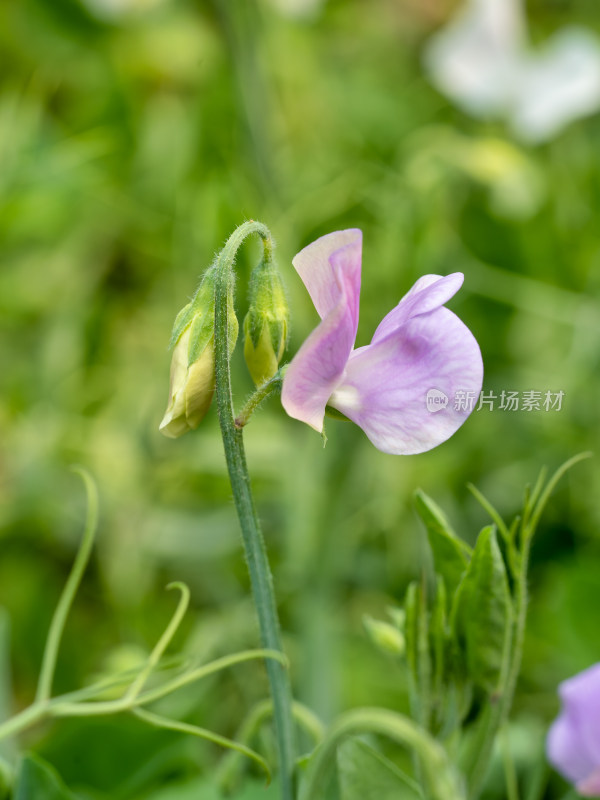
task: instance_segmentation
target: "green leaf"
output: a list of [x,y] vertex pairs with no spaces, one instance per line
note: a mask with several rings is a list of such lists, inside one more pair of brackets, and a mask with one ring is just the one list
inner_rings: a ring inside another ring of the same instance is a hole
[[491,693],[498,687],[507,648],[510,642],[512,615],[511,599],[505,565],[498,545],[495,526],[490,526],[483,529],[478,538],[471,562],[457,592],[452,612],[452,630],[464,659],[467,673],[474,683]]
[[197,778],[192,780],[161,788],[148,795],[144,795],[144,800],[222,800],[222,795],[212,783],[205,778]]
[[450,598],[453,594],[458,586],[471,557],[471,548],[456,535],[443,512],[436,503],[418,488],[414,494],[416,510],[425,526],[429,542],[433,555],[435,572],[443,577]]
[[14,800],[75,800],[75,796],[67,788],[54,768],[38,756],[31,754],[24,757],[20,765],[14,792]]
[[278,781],[274,781],[267,787],[263,781],[252,780],[245,783],[243,786],[230,800],[278,800],[281,796],[281,788]]
[[388,759],[362,740],[354,738],[346,740],[338,749],[337,758],[338,774],[341,800],[420,800],[422,796],[417,784],[407,775]]

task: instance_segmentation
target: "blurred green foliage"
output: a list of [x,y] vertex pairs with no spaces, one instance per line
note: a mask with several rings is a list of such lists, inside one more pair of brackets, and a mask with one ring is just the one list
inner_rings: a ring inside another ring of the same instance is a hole
[[[171,320],[226,237],[245,218],[259,218],[273,230],[292,308],[291,355],[316,323],[314,308],[290,264],[294,253],[319,235],[349,225],[365,231],[359,344],[366,343],[381,318],[422,273],[465,272],[465,287],[450,304],[480,341],[485,365],[484,391],[565,391],[562,411],[477,411],[448,443],[416,458],[382,455],[351,424],[329,421],[327,448],[313,431],[286,417],[275,401],[254,418],[246,433],[249,464],[272,560],[297,697],[327,721],[341,710],[361,703],[406,709],[406,677],[374,650],[360,623],[365,613],[381,618],[420,570],[423,535],[410,503],[414,488],[421,487],[445,509],[459,533],[471,541],[488,519],[464,486],[472,480],[508,518],[518,508],[523,485],[582,449],[599,450],[600,359],[599,117],[579,121],[548,145],[529,149],[509,140],[501,126],[471,121],[456,111],[425,82],[420,60],[423,43],[456,5],[448,0],[331,0],[304,17],[285,15],[283,0],[52,0],[0,3],[0,603],[8,613],[0,637],[0,707],[2,715],[31,701],[50,616],[75,552],[84,508],[68,465],[78,461],[95,474],[102,499],[98,549],[69,621],[58,667],[56,690],[74,689],[134,646],[147,652],[171,615],[172,601],[162,589],[172,579],[187,581],[195,607],[178,636],[179,646],[202,659],[258,643],[214,408],[196,433],[170,442],[157,433],[167,398]],[[556,682],[599,659],[600,477],[596,460],[571,473],[552,500],[534,547],[530,630],[514,723],[540,743],[557,706]],[[23,743],[50,761],[80,798],[187,798],[213,772],[220,754],[214,746],[119,719],[60,722],[29,735]],[[171,713],[231,736],[267,687],[261,666],[249,663],[171,698]],[[530,27],[538,40],[569,21],[600,28],[594,0],[537,0],[529,4]],[[239,259],[238,316],[245,315],[246,277],[258,251],[249,244]],[[238,407],[252,387],[239,351],[233,376]],[[523,767],[543,763],[537,743]]]

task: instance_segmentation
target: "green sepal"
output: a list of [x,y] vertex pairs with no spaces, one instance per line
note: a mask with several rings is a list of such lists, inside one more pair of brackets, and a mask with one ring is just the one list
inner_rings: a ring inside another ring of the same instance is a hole
[[452,637],[457,646],[465,668],[466,677],[490,694],[498,688],[505,659],[506,650],[510,643],[512,628],[512,605],[506,568],[498,545],[495,526],[487,526],[479,535],[471,561],[455,595],[451,618]]
[[268,381],[277,370],[287,344],[289,324],[289,311],[283,283],[270,253],[252,272],[249,285],[249,306],[244,322],[244,353],[249,371],[256,385],[261,385]]
[[[214,329],[214,316],[215,300],[214,296],[215,286],[215,275],[214,268],[210,267],[205,273],[191,301],[185,306],[180,311],[177,315],[173,327],[169,347],[171,348],[175,346],[183,333],[194,320],[199,316],[206,320],[210,320],[210,324]],[[198,351],[202,352],[203,348]]]
[[347,416],[333,407],[328,404],[325,409],[325,416],[342,421],[351,421]]
[[192,319],[194,314],[191,301],[179,311],[175,319],[168,348],[171,349],[176,345],[184,331],[187,329]]
[[212,317],[199,312],[193,319],[191,325],[190,337],[188,351],[188,366],[192,365],[199,359],[209,343],[214,337],[214,321]]
[[278,361],[282,358],[287,342],[288,326],[287,321],[276,320],[268,323],[271,344]]
[[260,314],[252,307],[251,307],[247,313],[243,324],[245,336],[250,338],[251,341],[254,348],[257,348],[262,334],[264,320]]
[[432,499],[418,488],[414,493],[414,499],[417,512],[425,526],[429,542],[433,555],[435,572],[443,578],[449,597],[453,596],[469,563],[472,553],[471,548],[456,535],[442,510]]

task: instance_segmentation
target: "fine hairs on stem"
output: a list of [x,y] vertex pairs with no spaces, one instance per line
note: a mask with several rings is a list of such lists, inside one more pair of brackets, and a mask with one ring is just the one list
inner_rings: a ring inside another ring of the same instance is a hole
[[[269,230],[259,222],[249,221],[240,226],[230,237],[217,259],[215,290],[215,345],[216,397],[226,460],[235,504],[240,524],[263,647],[283,653],[272,577],[263,536],[254,504],[246,462],[242,428],[236,426],[232,402],[230,366],[229,327],[228,323],[229,303],[234,281],[233,266],[237,251],[244,240],[251,234],[259,234],[266,254],[270,255],[273,245]],[[268,661],[266,665],[273,704],[274,726],[278,752],[282,800],[294,800],[294,785],[295,741],[289,673],[282,664]]]

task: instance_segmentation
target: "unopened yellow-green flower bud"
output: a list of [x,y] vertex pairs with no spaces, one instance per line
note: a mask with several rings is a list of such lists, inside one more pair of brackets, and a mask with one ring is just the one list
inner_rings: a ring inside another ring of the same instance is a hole
[[[215,384],[214,321],[214,274],[210,269],[206,274],[193,300],[176,317],[171,341],[174,346],[171,364],[169,398],[168,406],[159,428],[166,437],[176,438],[198,426],[208,411],[213,397]],[[237,338],[238,323],[231,303],[229,310],[229,346],[232,351]]]
[[277,370],[287,343],[289,320],[289,311],[282,280],[274,263],[270,258],[264,260],[254,271],[250,281],[249,296],[249,309],[244,322],[244,352],[246,363],[255,384],[260,386],[273,377]]
[[212,337],[206,344],[198,359],[188,364],[192,329],[191,324],[180,337],[173,352],[170,378],[169,403],[159,430],[167,437],[176,438],[198,426],[210,407],[214,391],[215,370],[214,341]]

